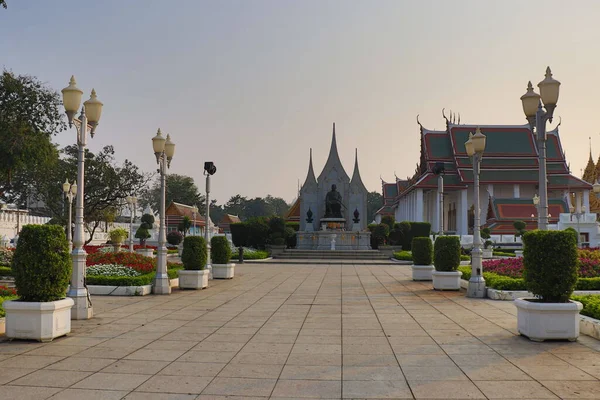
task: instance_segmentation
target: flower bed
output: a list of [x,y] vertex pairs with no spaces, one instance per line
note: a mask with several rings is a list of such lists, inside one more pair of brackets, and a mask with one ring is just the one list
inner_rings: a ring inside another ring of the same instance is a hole
[[[268,253],[267,251],[259,250],[251,248],[244,248],[243,256],[244,260],[253,260],[264,259],[268,258]],[[237,258],[237,257],[239,253],[238,253],[237,249],[235,249],[232,258]]]
[[87,268],[86,273],[87,275],[102,276],[133,276],[133,277],[141,275],[141,273],[128,266],[119,265],[115,264],[97,264],[91,266]]
[[[399,251],[393,253],[393,258],[397,260],[406,261],[413,261],[412,255],[412,251]],[[470,257],[467,255],[461,254],[460,256],[460,260],[463,261],[470,261]]]
[[113,253],[106,253],[98,252],[93,254],[88,255],[86,262],[87,267],[99,264],[107,264],[127,266],[142,274],[153,272],[155,269],[155,259],[150,257],[146,257],[136,253],[123,252]]

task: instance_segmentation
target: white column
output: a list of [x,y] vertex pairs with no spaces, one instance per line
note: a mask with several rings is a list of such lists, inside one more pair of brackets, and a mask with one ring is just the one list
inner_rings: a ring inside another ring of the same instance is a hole
[[516,198],[520,198],[520,185],[518,184],[514,184],[513,187],[513,197]]
[[424,221],[423,216],[424,213],[423,208],[424,205],[423,200],[423,189],[417,189],[416,194],[416,214],[417,212],[416,219],[417,222],[422,222]]
[[582,199],[581,192],[579,191],[575,193],[575,204],[576,212],[579,213],[581,212],[581,201]]
[[468,194],[467,189],[460,190],[459,208],[459,212],[457,224],[458,232],[461,235],[468,235]]
[[583,206],[585,207],[586,213],[589,213],[590,211],[590,191],[588,190],[584,190],[583,193]]

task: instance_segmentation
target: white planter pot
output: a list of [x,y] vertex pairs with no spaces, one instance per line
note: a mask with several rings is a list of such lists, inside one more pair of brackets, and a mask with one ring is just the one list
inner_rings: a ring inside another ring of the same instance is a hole
[[179,282],[179,287],[182,289],[202,289],[208,287],[209,270],[205,269],[205,270],[178,270]]
[[440,271],[432,271],[433,288],[437,290],[460,290],[460,284],[462,273],[463,272],[457,271],[444,272]]
[[518,258],[522,258],[523,256],[523,250],[515,250],[515,256]]
[[113,246],[113,252],[119,252],[121,251],[121,247],[122,243],[115,243],[111,246]]
[[434,270],[434,266],[432,265],[413,265],[412,268],[412,279],[416,281],[431,281],[432,279],[432,273]]
[[71,331],[71,309],[74,304],[73,298],[66,298],[61,300],[50,302],[37,302],[5,301],[3,304],[6,314],[6,337],[14,339],[30,339],[45,342],[51,341],[55,338],[65,335]]
[[231,263],[227,263],[229,264],[212,264],[212,270],[213,278],[216,279],[230,279],[234,277],[234,272],[235,264]]
[[141,249],[136,250],[136,253],[148,257],[154,257],[154,250],[148,248],[144,249],[143,248]]
[[570,341],[574,341],[578,338],[580,330],[579,313],[583,307],[580,302],[572,301],[568,303],[544,303],[536,302],[534,298],[519,298],[514,301],[517,311],[517,320],[519,333],[534,341],[541,341],[549,339],[566,339]]
[[489,259],[493,257],[493,250],[491,249],[483,249],[482,252],[482,257],[485,259]]

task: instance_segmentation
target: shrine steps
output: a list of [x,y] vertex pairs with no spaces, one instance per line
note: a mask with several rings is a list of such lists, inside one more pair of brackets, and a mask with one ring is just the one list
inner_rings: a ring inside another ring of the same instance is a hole
[[308,259],[339,260],[389,260],[389,256],[377,250],[311,250],[287,249],[283,253],[272,257],[275,259]]

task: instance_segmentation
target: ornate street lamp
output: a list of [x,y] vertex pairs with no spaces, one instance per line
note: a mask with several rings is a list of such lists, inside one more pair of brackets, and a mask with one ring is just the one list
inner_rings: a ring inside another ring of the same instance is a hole
[[75,125],[77,132],[78,155],[75,228],[74,232],[72,257],[73,263],[71,283],[67,295],[74,299],[74,305],[71,310],[71,319],[90,319],[93,315],[93,310],[88,291],[85,285],[86,253],[83,247],[84,242],[84,154],[87,141],[87,131],[93,137],[102,113],[103,103],[98,100],[94,89],[92,89],[90,99],[85,101],[78,120],[75,116],[80,107],[83,91],[77,87],[74,76],[72,76],[68,87],[62,89],[63,101],[70,128]]
[[539,230],[540,220],[540,216],[539,207],[540,199],[538,195],[536,194],[535,194],[532,199],[532,201],[537,211],[537,213],[538,219],[537,217],[538,228]]
[[77,192],[77,185],[74,181],[72,185],[67,178],[62,185],[62,189],[64,194],[68,201],[69,205],[68,209],[67,228],[67,239],[69,243],[69,250],[72,251],[73,249],[73,244],[71,235],[72,227],[72,202]]
[[559,92],[560,82],[552,78],[551,68],[547,66],[545,79],[538,83],[541,95],[534,92],[531,82],[528,83],[527,92],[521,98],[523,110],[533,132],[535,126],[537,146],[539,157],[539,181],[540,199],[538,213],[538,229],[543,230],[548,230],[548,202],[547,183],[546,160],[546,122],[552,122],[553,115],[559,96]]
[[166,140],[162,135],[160,129],[158,129],[156,136],[152,138],[153,148],[157,163],[159,168],[161,187],[160,214],[159,218],[160,220],[157,256],[157,270],[154,282],[154,294],[171,294],[171,289],[167,271],[166,225],[165,220],[166,177],[167,170],[170,166],[175,150],[175,145],[171,140],[168,134]]
[[129,249],[130,253],[134,253],[134,246],[133,227],[133,223],[135,216],[137,205],[137,197],[133,196],[127,196],[126,198],[126,202],[128,205],[130,212],[129,241]]
[[471,254],[472,260],[472,272],[468,284],[467,297],[478,298],[482,298],[486,296],[485,281],[482,275],[482,255],[480,229],[480,218],[481,214],[479,194],[479,184],[480,164],[486,144],[486,136],[482,134],[478,126],[475,135],[469,133],[469,138],[465,145],[466,152],[472,159],[474,183],[474,234],[473,249]]
[[205,224],[205,239],[207,246],[207,263],[206,267],[209,271],[209,279],[212,279],[211,251],[209,229],[210,231],[210,209],[209,211],[210,203],[210,177],[216,173],[216,167],[213,162],[205,162],[204,165],[204,172],[203,172],[206,176],[206,201]]

